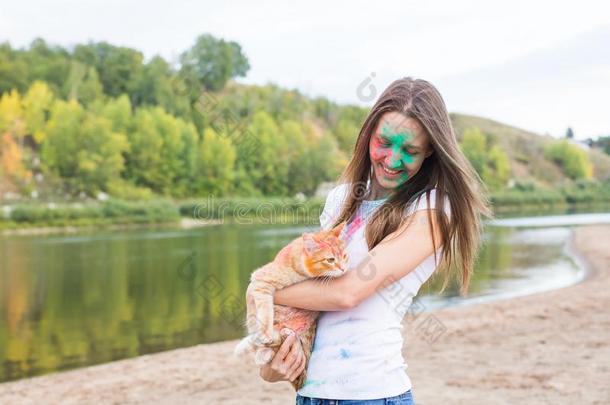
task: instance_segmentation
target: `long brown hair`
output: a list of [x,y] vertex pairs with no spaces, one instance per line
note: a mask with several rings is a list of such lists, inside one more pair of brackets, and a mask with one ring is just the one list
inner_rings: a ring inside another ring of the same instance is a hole
[[[388,235],[408,224],[405,211],[423,192],[430,204],[430,190],[436,188],[436,207],[435,214],[443,239],[443,252],[440,266],[436,261],[438,256],[434,254],[438,273],[445,275],[440,294],[444,291],[453,272],[460,276],[460,295],[466,295],[481,239],[482,227],[481,216],[493,218],[487,188],[459,147],[443,98],[435,87],[428,81],[406,77],[395,81],[388,86],[373,106],[359,133],[351,160],[339,179],[339,183],[349,183],[350,190],[334,226],[351,219],[369,190],[366,182],[372,182],[374,174],[369,154],[370,139],[382,115],[389,112],[398,112],[417,120],[429,135],[429,146],[434,151],[423,162],[417,173],[396,189],[376,212],[367,224],[365,232],[368,248],[372,249]],[[445,194],[449,199],[451,210],[451,221],[444,214]],[[429,223],[432,228],[430,212],[428,212]],[[436,253],[436,243],[433,237],[433,245]]]

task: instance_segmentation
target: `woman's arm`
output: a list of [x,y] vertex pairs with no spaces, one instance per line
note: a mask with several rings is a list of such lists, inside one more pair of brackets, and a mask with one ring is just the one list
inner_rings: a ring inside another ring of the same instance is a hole
[[336,288],[336,284],[339,278],[345,278],[350,272],[338,278],[334,278],[329,280],[311,279],[294,284],[274,292],[274,304],[278,304],[298,308],[319,311],[338,311],[348,309],[351,301],[348,297],[342,295],[342,292]]
[[441,245],[442,240],[435,216],[431,210],[416,210],[409,218],[401,228],[389,235],[369,252],[367,256],[358,266],[340,277],[328,279],[323,282],[317,279],[307,280],[276,291],[274,295],[274,303],[303,309],[323,311],[336,311],[352,308],[370,296],[377,290],[400,279],[412,271],[429,256],[434,252],[432,237],[433,232],[437,249]]

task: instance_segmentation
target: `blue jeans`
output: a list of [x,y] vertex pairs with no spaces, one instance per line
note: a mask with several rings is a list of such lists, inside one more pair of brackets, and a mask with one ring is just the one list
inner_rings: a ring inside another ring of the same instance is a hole
[[342,400],[313,398],[302,396],[297,393],[296,400],[296,405],[391,405],[415,405],[411,391],[411,389],[399,395],[380,399],[364,400]]

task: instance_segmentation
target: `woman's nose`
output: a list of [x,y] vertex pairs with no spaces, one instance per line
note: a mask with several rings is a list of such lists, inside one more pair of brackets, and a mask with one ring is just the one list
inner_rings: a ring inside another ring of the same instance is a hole
[[399,153],[397,153],[391,152],[386,159],[385,163],[388,168],[392,168],[399,167],[401,164],[401,159]]

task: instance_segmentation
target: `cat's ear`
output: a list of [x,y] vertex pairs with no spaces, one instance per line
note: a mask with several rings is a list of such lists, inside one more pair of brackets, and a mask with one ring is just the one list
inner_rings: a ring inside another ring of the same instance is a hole
[[303,239],[303,247],[305,251],[309,254],[310,254],[317,250],[318,248],[318,243],[314,236],[314,234],[310,233],[304,233],[302,237]]
[[334,236],[339,237],[346,223],[345,221],[344,221],[333,228],[331,231],[334,235]]

